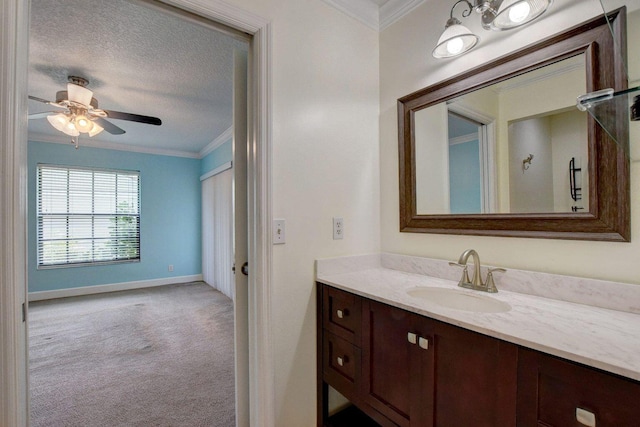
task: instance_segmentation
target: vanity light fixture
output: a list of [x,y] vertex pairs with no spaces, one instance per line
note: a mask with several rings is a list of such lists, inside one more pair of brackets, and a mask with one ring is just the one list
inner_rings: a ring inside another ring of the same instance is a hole
[[473,4],[467,0],[458,0],[451,8],[450,16],[432,54],[436,58],[446,58],[458,56],[472,49],[479,42],[479,37],[472,32],[457,19],[452,16],[456,6],[461,3],[465,3],[468,8],[461,13],[463,18],[468,17],[474,10],[481,15],[482,27],[486,30],[501,31],[520,27],[534,20],[544,13],[552,4],[554,0],[473,0]]

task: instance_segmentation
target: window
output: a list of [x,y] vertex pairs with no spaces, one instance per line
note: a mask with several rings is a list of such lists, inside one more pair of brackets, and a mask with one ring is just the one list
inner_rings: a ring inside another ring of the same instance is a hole
[[140,210],[139,171],[108,170],[39,164],[38,169],[37,235],[38,243],[38,268],[139,261],[140,257]]

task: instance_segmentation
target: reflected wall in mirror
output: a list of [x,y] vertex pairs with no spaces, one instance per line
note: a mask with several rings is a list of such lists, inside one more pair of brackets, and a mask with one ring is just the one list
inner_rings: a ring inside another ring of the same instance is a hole
[[[587,113],[575,109],[576,98],[587,91],[584,53],[566,59],[415,112],[414,116],[415,138],[417,214],[511,213],[539,213],[588,211],[588,169],[580,167],[583,162],[587,165],[588,153]],[[507,152],[508,156],[498,163],[495,151]],[[522,163],[531,156],[536,160]],[[509,173],[498,174],[501,168]]]
[[610,13],[612,33],[602,16],[531,46],[460,75],[401,98],[398,102],[400,163],[400,231],[440,233],[621,241],[629,241],[629,163],[618,147],[587,113],[579,111],[575,106],[577,96],[608,87],[618,90],[626,88],[625,65],[622,58],[613,54],[613,45],[626,46],[625,8]]

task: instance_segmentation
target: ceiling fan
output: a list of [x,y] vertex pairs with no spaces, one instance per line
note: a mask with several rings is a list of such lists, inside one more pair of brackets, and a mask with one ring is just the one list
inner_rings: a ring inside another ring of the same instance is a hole
[[163,123],[159,118],[98,108],[98,102],[93,96],[93,92],[85,87],[90,83],[87,79],[76,76],[68,76],[67,91],[57,91],[55,102],[29,95],[29,99],[53,106],[60,110],[30,114],[29,119],[46,118],[54,128],[72,137],[72,141],[78,149],[78,138],[81,133],[87,133],[91,138],[104,130],[111,134],[116,135],[125,134],[124,130],[105,119],[114,119],[131,121],[159,126]]

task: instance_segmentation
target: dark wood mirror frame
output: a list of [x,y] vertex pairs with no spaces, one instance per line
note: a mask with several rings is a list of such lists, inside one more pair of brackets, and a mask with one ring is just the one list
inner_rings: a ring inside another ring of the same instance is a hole
[[[588,140],[589,212],[575,213],[418,215],[416,208],[416,178],[414,115],[417,111],[540,67],[583,53],[586,61],[587,93],[611,87],[617,91],[627,88],[626,56],[626,10],[624,7],[608,14],[609,23],[604,15],[471,70],[398,99],[400,202],[400,232],[520,237],[629,242],[630,238],[630,204],[629,161],[624,149],[608,136],[592,117],[588,116]],[[628,117],[624,115],[618,122],[623,128],[620,132],[628,137]]]

